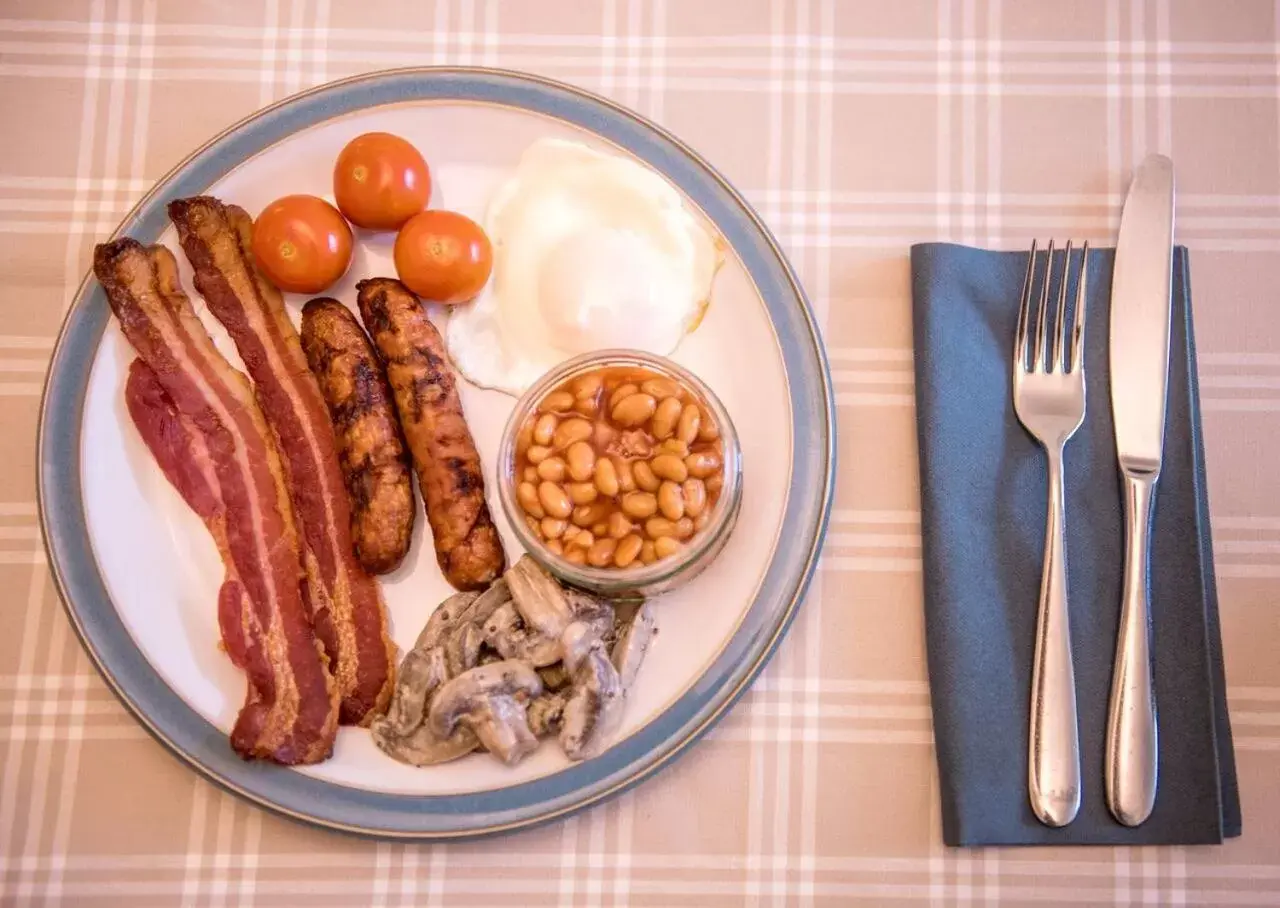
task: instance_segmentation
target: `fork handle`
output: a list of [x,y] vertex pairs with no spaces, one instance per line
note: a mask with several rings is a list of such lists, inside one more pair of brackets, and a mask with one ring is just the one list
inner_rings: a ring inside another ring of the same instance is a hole
[[1039,600],[1030,707],[1028,790],[1032,808],[1041,823],[1059,828],[1074,820],[1080,805],[1080,769],[1077,713],[1067,605],[1062,447],[1048,447],[1049,491],[1044,564]]
[[1157,782],[1157,722],[1151,658],[1149,585],[1149,537],[1156,476],[1152,474],[1124,474],[1124,506],[1126,547],[1121,613],[1107,725],[1105,784],[1107,804],[1114,817],[1125,826],[1136,826],[1148,819],[1154,805]]

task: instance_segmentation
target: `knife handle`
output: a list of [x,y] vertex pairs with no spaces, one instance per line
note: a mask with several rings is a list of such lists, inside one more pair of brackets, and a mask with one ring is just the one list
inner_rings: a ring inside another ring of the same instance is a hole
[[1072,822],[1078,812],[1081,792],[1077,712],[1067,602],[1062,449],[1048,446],[1049,492],[1045,548],[1032,675],[1029,740],[1028,795],[1037,818],[1047,826],[1060,827]]
[[1106,747],[1105,785],[1108,808],[1119,822],[1133,828],[1146,820],[1154,807],[1157,783],[1158,732],[1151,657],[1149,579],[1149,552],[1151,520],[1156,474],[1124,474],[1125,564],[1121,612],[1111,692]]

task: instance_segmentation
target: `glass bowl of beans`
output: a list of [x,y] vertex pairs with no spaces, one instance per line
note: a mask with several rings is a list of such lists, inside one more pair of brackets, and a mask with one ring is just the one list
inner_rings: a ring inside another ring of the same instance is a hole
[[578,356],[551,370],[520,398],[505,428],[499,452],[498,485],[502,508],[525,550],[546,569],[565,583],[612,598],[655,595],[673,589],[699,574],[723,548],[736,521],[741,503],[741,454],[734,426],[719,399],[699,378],[667,358],[630,350],[607,350]]

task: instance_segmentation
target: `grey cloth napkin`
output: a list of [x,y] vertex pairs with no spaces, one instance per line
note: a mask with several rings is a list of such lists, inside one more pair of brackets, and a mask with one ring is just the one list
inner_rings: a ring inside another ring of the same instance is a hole
[[1085,354],[1087,401],[1085,421],[1066,448],[1066,538],[1070,619],[1078,704],[1083,789],[1081,810],[1073,824],[1054,830],[1037,822],[1027,799],[1028,698],[1045,530],[1047,480],[1044,454],[1015,418],[1011,394],[1012,344],[1027,254],[928,243],[911,249],[927,648],[945,843],[952,845],[1035,844],[1213,844],[1240,833],[1241,819],[1224,685],[1185,249],[1175,251],[1170,366],[1164,463],[1156,494],[1151,569],[1154,669],[1159,729],[1158,792],[1153,814],[1135,830],[1116,823],[1106,809],[1103,786],[1105,726],[1121,594],[1123,526],[1110,398],[1108,345],[1112,250],[1090,251]]

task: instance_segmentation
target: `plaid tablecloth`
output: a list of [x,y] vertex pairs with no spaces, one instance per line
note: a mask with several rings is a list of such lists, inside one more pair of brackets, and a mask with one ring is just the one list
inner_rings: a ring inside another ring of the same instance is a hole
[[[266,0],[262,3],[2,0],[0,10],[0,737],[0,905],[677,905],[1280,904],[1280,493],[1272,447],[1280,440],[1280,10],[1258,0],[1055,3],[988,0],[608,0],[604,3],[503,0]],[[757,207],[791,256],[821,317],[838,387],[841,467],[834,520],[818,578],[790,636],[754,690],[705,742],[638,790],[564,822],[492,842],[438,847],[379,844],[300,827],[242,803],[198,778],[144,734],[93,673],[56,601],[38,534],[33,487],[37,402],[51,344],[92,249],[154,180],[217,131],[268,102],[336,77],[395,65],[481,64],[533,71],[605,94],[652,117],[707,155]],[[1149,149],[1172,154],[1179,173],[1179,238],[1191,248],[1228,678],[1247,832],[1222,848],[947,851],[941,845],[923,646],[907,245],[932,238],[1015,248],[1051,236],[1111,240],[1129,168]]]

